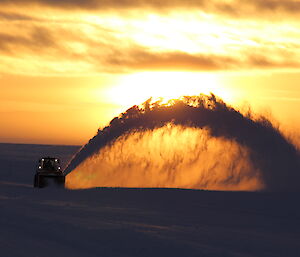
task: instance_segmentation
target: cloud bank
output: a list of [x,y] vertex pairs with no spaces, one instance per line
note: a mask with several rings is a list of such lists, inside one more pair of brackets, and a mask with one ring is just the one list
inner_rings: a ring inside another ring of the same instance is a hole
[[[245,1],[239,0],[227,1],[215,0],[211,1],[197,0],[168,0],[164,1],[154,0],[149,1],[143,0],[106,0],[102,1],[92,0],[64,0],[60,1],[52,0],[30,0],[26,1],[26,5],[37,5],[46,6],[63,9],[79,9],[104,11],[108,9],[128,9],[143,8],[141,9],[149,8],[157,10],[166,9],[196,9],[206,11],[226,13],[232,15],[237,15],[248,14],[251,12],[274,12],[281,11],[279,12],[298,13],[300,10],[300,2],[297,0],[259,0]],[[16,5],[24,5],[24,1],[20,0],[15,0],[13,4]],[[1,0],[0,4],[11,4],[11,1],[7,0]]]
[[0,72],[36,75],[77,74],[120,73],[153,70],[227,71],[236,71],[250,69],[291,69],[298,70],[300,65],[299,22],[296,18],[300,8],[297,1],[198,1],[56,1],[16,1],[1,1],[0,18]]

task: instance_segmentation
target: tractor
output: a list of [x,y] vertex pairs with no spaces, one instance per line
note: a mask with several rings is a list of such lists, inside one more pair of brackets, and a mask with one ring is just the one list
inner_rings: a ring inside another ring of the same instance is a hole
[[36,168],[36,173],[34,177],[34,187],[40,188],[49,187],[47,186],[64,188],[65,182],[65,175],[61,168],[60,164],[60,160],[58,158],[50,157],[44,157],[39,160],[37,170]]

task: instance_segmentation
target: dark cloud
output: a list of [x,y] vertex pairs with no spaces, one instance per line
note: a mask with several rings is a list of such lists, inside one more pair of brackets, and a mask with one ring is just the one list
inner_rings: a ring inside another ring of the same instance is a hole
[[[289,0],[257,0],[253,1],[253,3],[257,8],[258,9],[274,11],[278,11],[282,10],[290,12],[299,12],[300,10],[300,3],[299,1]],[[241,0],[238,1],[242,2]]]
[[300,63],[289,59],[290,58],[286,58],[280,61],[272,59],[273,58],[268,58],[268,56],[258,55],[250,55],[248,58],[248,63],[249,67],[262,68],[298,68],[300,67]]
[[35,46],[42,46],[49,47],[56,46],[56,39],[50,31],[44,28],[40,27],[35,27],[31,34],[31,39],[33,42]]
[[17,13],[9,12],[1,12],[0,10],[0,20],[18,21],[30,21],[37,20],[32,17],[25,15]]
[[20,35],[0,33],[0,50],[2,54],[9,55],[19,55],[23,53],[28,53],[31,49],[36,55],[44,51],[50,47],[57,48],[58,46],[55,39],[51,33],[46,28],[38,27],[34,27],[30,33],[26,36]]
[[288,57],[286,59],[283,52],[280,57],[276,59],[269,56],[278,56],[275,49],[273,54],[268,55],[252,53],[250,49],[248,54],[241,55],[231,55],[231,56],[212,54],[197,53],[193,54],[179,51],[174,51],[154,52],[147,48],[136,45],[132,45],[130,48],[122,47],[103,41],[95,42],[91,40],[77,38],[77,42],[84,44],[87,48],[87,52],[79,53],[66,46],[64,41],[67,36],[61,41],[49,31],[43,28],[35,28],[27,37],[7,34],[0,34],[0,50],[2,54],[20,58],[24,54],[28,54],[38,57],[42,55],[49,56],[58,62],[70,61],[75,62],[82,62],[90,64],[97,72],[124,73],[124,72],[154,70],[207,71],[241,70],[252,68],[266,69],[279,68],[299,68],[300,64],[296,59]]
[[[280,56],[279,60],[260,54],[252,53],[250,52],[242,56],[237,55],[227,56],[212,54],[191,54],[179,51],[167,52],[151,52],[150,50],[137,47],[135,50],[128,50],[123,52],[115,51],[112,55],[108,55],[105,60],[102,60],[106,67],[109,67],[110,71],[146,70],[162,70],[209,71],[238,70],[256,68],[262,69],[283,68],[299,68],[300,64],[298,61]],[[276,56],[276,52],[272,54]],[[98,58],[92,58],[96,60]]]
[[[2,56],[10,56],[14,58],[23,58],[38,59],[41,57],[59,63],[67,62],[80,63],[86,63],[90,68],[90,72],[101,72],[120,73],[136,71],[158,70],[203,71],[217,71],[232,70],[255,69],[290,68],[300,68],[300,63],[297,59],[297,53],[291,53],[290,50],[284,50],[275,46],[266,47],[265,41],[260,47],[253,48],[249,47],[240,52],[229,52],[223,55],[215,53],[189,53],[181,51],[162,51],[158,52],[134,43],[118,44],[120,41],[116,38],[114,34],[106,31],[99,30],[99,37],[92,39],[88,37],[84,37],[84,34],[66,30],[65,28],[59,27],[53,29],[43,26],[33,26],[33,27],[26,33],[26,30],[19,34],[0,33],[0,52]],[[78,51],[71,45],[78,44],[83,46],[83,51]]]
[[144,70],[163,70],[167,69],[176,70],[219,70],[228,69],[232,67],[236,64],[236,60],[233,58],[225,56],[219,56],[200,54],[191,54],[183,52],[178,51],[168,52],[152,52],[147,49],[137,48],[123,53],[118,51],[107,57],[105,61],[110,67],[122,68],[123,67],[132,69],[137,70],[139,69]]
[[[25,4],[34,4],[47,5],[52,7],[61,8],[68,7],[84,9],[105,8],[138,8],[142,7],[159,8],[186,7],[185,8],[195,7],[199,7],[208,6],[207,1],[201,0],[167,0],[163,1],[157,0],[103,0],[100,1],[96,0],[60,0],[62,1],[54,0],[28,0]],[[0,0],[0,3],[11,4],[11,0]],[[24,4],[24,1],[20,0],[15,0],[13,4]]]
[[[298,13],[300,10],[300,2],[292,0],[254,0],[250,1],[236,0],[230,3],[224,3],[224,1],[218,0],[211,1],[197,0],[167,0],[163,1],[155,0],[103,0],[99,1],[95,0],[60,0],[62,1],[54,0],[26,0],[26,5],[30,4],[35,5],[42,5],[66,10],[75,9],[81,9],[97,11],[110,9],[114,10],[127,9],[146,8],[153,9],[159,12],[178,8],[183,9],[195,10],[200,9],[206,12],[214,12],[221,13],[237,17],[252,15],[256,15],[256,18],[260,18],[264,12],[273,12],[282,11],[290,13]],[[14,0],[13,5],[24,5],[25,1],[21,0]],[[12,4],[12,0],[0,0],[0,4]]]
[[1,33],[0,34],[0,51],[5,51],[7,55],[8,54],[11,54],[11,52],[10,50],[12,46],[23,45],[28,45],[29,43],[28,39],[21,36],[17,36]]

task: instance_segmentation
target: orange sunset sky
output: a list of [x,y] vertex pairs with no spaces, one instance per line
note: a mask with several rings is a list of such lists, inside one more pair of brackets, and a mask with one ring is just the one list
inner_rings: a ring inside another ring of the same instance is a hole
[[28,0],[0,1],[0,129],[0,142],[56,144],[84,144],[96,133],[98,128],[107,125],[111,119],[131,106],[142,102],[152,96],[170,98],[194,94],[213,92],[235,107],[244,108],[250,105],[254,112],[268,115],[278,122],[283,130],[297,138],[300,124],[300,1],[286,0],[253,0],[249,1],[235,0],[214,0],[210,1],[168,0],[163,1],[153,0],[98,0]]

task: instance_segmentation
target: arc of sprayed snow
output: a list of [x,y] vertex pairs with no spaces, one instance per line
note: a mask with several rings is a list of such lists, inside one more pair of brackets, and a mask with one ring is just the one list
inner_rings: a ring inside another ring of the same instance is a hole
[[135,105],[119,116],[114,118],[107,127],[98,130],[98,132],[75,156],[71,161],[65,171],[69,173],[85,160],[95,154],[103,147],[113,143],[119,137],[131,131],[139,131],[152,130],[163,126],[171,122],[177,125],[200,128],[207,128],[213,137],[223,137],[227,139],[236,141],[239,145],[246,146],[250,151],[250,158],[253,163],[260,171],[267,190],[279,191],[294,190],[299,190],[300,173],[299,154],[297,150],[272,124],[268,119],[262,118],[255,120],[251,118],[251,114],[243,115],[238,111],[228,105],[214,95],[201,95],[197,96],[187,96],[176,100],[172,100],[165,104],[161,104],[161,101],[152,102],[151,98],[149,99],[140,106]]

